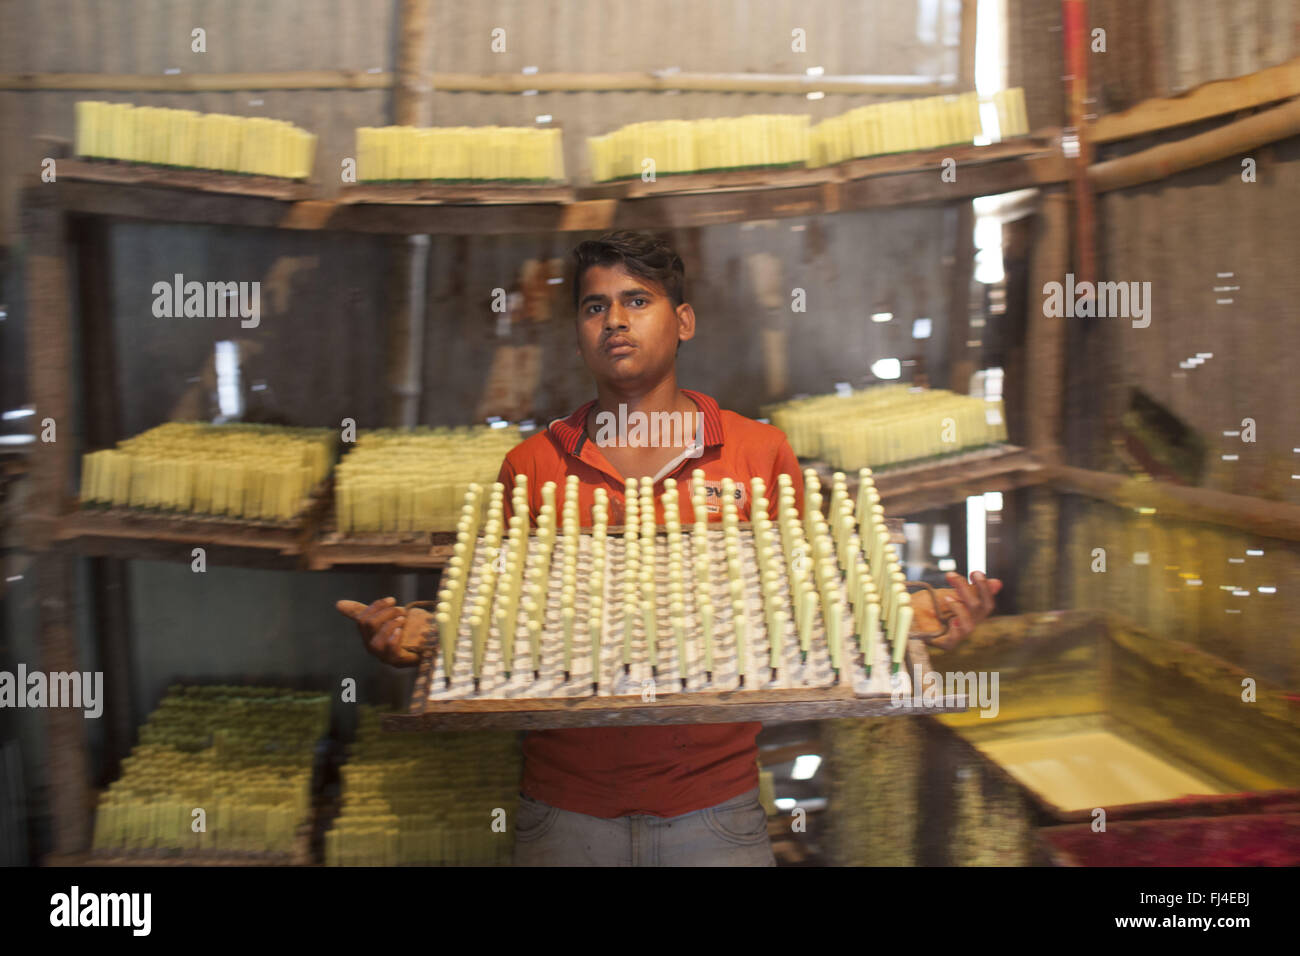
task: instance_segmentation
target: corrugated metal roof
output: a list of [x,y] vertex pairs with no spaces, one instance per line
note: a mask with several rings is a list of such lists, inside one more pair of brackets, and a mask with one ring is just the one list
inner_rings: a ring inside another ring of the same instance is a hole
[[[1089,57],[1090,85],[1097,99],[1096,108],[1100,113],[1121,111],[1145,99],[1173,96],[1212,81],[1240,76],[1279,64],[1300,55],[1300,4],[1291,0],[1089,0],[1091,28],[1105,30],[1106,52],[1094,52]],[[1066,119],[1062,75],[1064,71],[1059,0],[1008,0],[1010,84],[1026,87],[1031,126],[1063,125]]]
[[[687,254],[700,321],[700,336],[682,351],[683,375],[730,406],[754,414],[765,400],[763,328],[788,335],[788,378],[791,391],[828,391],[839,380],[861,382],[871,361],[883,356],[923,357],[932,376],[946,366],[947,273],[951,266],[952,210],[930,207],[838,216],[819,221],[740,224],[671,234]],[[630,1],[513,0],[497,3],[435,4],[433,69],[481,74],[520,70],[626,72],[676,67],[687,72],[789,73],[820,65],[828,74],[911,74],[956,73],[960,0],[803,4],[794,0],[642,3]],[[172,409],[209,354],[217,329],[143,323],[153,279],[180,271],[262,280],[278,259],[310,259],[292,281],[294,306],[256,332],[260,353],[248,357],[249,373],[273,380],[311,347],[313,367],[331,367],[311,336],[347,355],[342,337],[355,329],[357,309],[381,325],[387,287],[380,241],[369,237],[311,237],[124,224],[117,226],[115,314],[120,327],[123,379],[142,383],[122,400],[131,433]],[[169,70],[232,72],[331,68],[392,70],[396,4],[353,0],[229,0],[142,0],[134,3],[19,0],[6,11],[0,70],[157,73]],[[488,304],[493,287],[512,288],[526,259],[567,258],[576,236],[433,237],[424,422],[463,422],[475,416],[490,356],[502,344],[536,343],[547,357],[535,404],[537,415],[563,414],[589,396],[590,382],[573,353],[571,317],[562,289],[556,318],[497,340]],[[799,111],[821,118],[880,98],[834,95],[812,102],[799,95],[653,92],[502,94],[434,93],[434,120],[438,125],[530,124],[544,112],[565,128],[569,175],[585,177],[585,138],[639,120]],[[315,175],[326,188],[337,185],[340,159],[353,154],[355,127],[389,123],[392,96],[386,91],[308,91],[177,94],[5,93],[0,98],[18,135],[1,147],[14,156],[36,131],[72,137],[74,102],[85,97],[286,119],[321,135]],[[373,392],[321,382],[272,381],[275,402],[291,420],[318,423],[339,418],[341,401],[365,420],[383,408],[383,383],[369,373]],[[806,288],[810,311],[802,315],[761,305],[752,272],[763,256],[779,264],[782,286]],[[143,380],[136,364],[161,349],[177,355],[177,371]],[[912,340],[911,319],[935,318],[931,339]],[[207,53],[190,52],[193,28],[205,28]],[[805,29],[808,53],[791,51],[791,30]],[[506,52],[492,53],[492,30],[505,29]],[[345,296],[331,294],[341,273],[353,273]],[[871,311],[894,311],[893,323],[871,323]],[[344,388],[324,401],[315,397],[319,388]],[[356,246],[355,265],[347,266],[349,242]],[[15,174],[31,163],[8,164]]]
[[[1134,328],[1123,319],[1073,320],[1094,323],[1105,344],[1100,360],[1108,363],[1097,379],[1109,389],[1141,388],[1207,439],[1210,455],[1205,486],[1229,492],[1294,501],[1300,484],[1290,477],[1300,471],[1300,457],[1292,452],[1300,443],[1300,381],[1289,370],[1294,358],[1288,331],[1297,325],[1300,278],[1293,264],[1300,259],[1300,232],[1296,231],[1294,197],[1300,193],[1300,140],[1294,139],[1255,151],[1257,182],[1243,183],[1241,160],[1238,156],[1149,185],[1105,194],[1099,202],[1100,279],[1151,282],[1152,314],[1149,328]],[[1257,424],[1257,442],[1245,443],[1222,432],[1241,429],[1244,417]],[[1202,352],[1214,355],[1196,368],[1182,370],[1178,363]],[[1223,454],[1238,454],[1238,460],[1223,460]]]
[[[646,6],[638,0],[507,0],[500,2],[435,4],[433,67],[438,72],[499,73],[535,67],[542,71],[607,72],[649,71],[795,73],[819,65],[828,74],[919,75],[956,74],[960,0],[917,0],[882,5],[868,0],[809,5],[793,0],[716,0],[707,4],[678,0]],[[255,72],[316,69],[393,70],[397,3],[368,0],[103,0],[14,0],[0,8],[0,72],[93,72],[159,74],[175,69],[187,72]],[[14,194],[19,179],[39,162],[30,141],[35,134],[73,137],[73,103],[85,98],[279,118],[294,122],[320,136],[316,177],[328,192],[338,188],[340,160],[355,153],[355,127],[391,123],[391,95],[386,91],[303,90],[201,94],[0,93],[0,156],[4,179],[0,221],[11,235],[16,226]],[[565,131],[566,168],[571,179],[586,178],[586,138],[639,120],[728,116],[768,112],[805,112],[818,120],[885,97],[834,95],[812,102],[800,95],[710,93],[586,92],[523,94],[435,93],[433,108],[436,125],[533,125],[539,114],[550,114]],[[206,30],[206,53],[191,52],[191,30]],[[791,51],[791,31],[805,30],[807,53]],[[505,29],[506,51],[492,52],[495,28]]]

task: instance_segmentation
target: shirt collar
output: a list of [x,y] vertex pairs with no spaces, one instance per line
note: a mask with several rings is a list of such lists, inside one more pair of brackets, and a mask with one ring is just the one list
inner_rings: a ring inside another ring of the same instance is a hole
[[[577,456],[586,438],[585,427],[586,418],[595,403],[594,399],[582,406],[566,418],[553,420],[548,427],[552,434],[567,453]],[[680,389],[697,404],[704,421],[704,442],[706,447],[722,444],[724,437],[719,405],[712,397],[692,390]]]

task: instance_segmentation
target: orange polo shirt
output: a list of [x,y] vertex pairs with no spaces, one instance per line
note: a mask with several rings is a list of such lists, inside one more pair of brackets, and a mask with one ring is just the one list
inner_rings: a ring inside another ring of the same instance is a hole
[[[757,786],[756,739],[761,723],[740,723],[592,728],[528,732],[526,737],[523,791],[529,797],[566,810],[607,818],[639,813],[669,818],[716,805]],[[655,480],[656,522],[662,524],[663,478],[673,477],[680,483],[688,482],[694,469],[702,469],[710,492],[710,521],[721,521],[721,509],[713,500],[726,476],[736,481],[740,520],[750,520],[750,478],[759,477],[773,490],[781,473],[790,474],[801,510],[804,486],[797,459],[781,430],[723,409],[708,395],[683,389],[699,408],[703,422],[703,453],[671,462]],[[498,480],[506,485],[505,511],[508,521],[510,494],[516,475],[527,475],[530,511],[535,515],[541,508],[541,485],[554,480],[560,498],[566,475],[578,475],[581,524],[589,527],[595,488],[604,487],[608,493],[610,526],[623,524],[625,480],[585,433],[585,420],[594,400],[515,447],[506,457]],[[695,522],[689,493],[679,496],[683,526]],[[776,518],[776,494],[769,490],[770,516]]]

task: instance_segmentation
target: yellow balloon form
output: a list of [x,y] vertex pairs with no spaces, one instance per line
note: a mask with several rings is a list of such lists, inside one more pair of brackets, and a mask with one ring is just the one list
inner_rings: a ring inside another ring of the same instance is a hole
[[313,167],[317,137],[288,122],[269,118],[200,113],[192,110],[146,107],[95,101],[81,101],[76,104],[75,150],[78,156],[99,159],[114,159],[174,167],[224,171],[294,179],[308,179]]

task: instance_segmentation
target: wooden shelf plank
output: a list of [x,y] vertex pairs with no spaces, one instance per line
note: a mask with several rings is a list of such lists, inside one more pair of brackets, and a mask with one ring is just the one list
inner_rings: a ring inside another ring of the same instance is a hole
[[975,164],[965,168],[957,165],[955,182],[944,182],[940,176],[941,168],[937,162],[928,168],[869,177],[840,184],[841,209],[862,209],[955,201],[1062,183],[1069,180],[1069,167],[1064,157],[1056,152]]
[[836,171],[838,180],[850,180],[927,168],[939,168],[945,159],[953,159],[958,170],[978,164],[1011,160],[1023,160],[1047,157],[1059,151],[1060,130],[1045,129],[1028,136],[1018,137],[987,145],[957,144],[942,147],[854,159],[828,168]]
[[310,198],[318,191],[307,182],[260,175],[248,175],[208,170],[174,168],[129,162],[74,159],[58,159],[55,164],[57,180],[71,180],[116,185],[138,185],[156,188],[190,190],[204,193],[294,201]]
[[308,567],[312,570],[326,570],[341,566],[367,566],[389,569],[437,569],[444,566],[451,555],[456,536],[454,532],[441,532],[381,533],[344,535],[329,530],[308,546]]
[[366,567],[378,570],[429,570],[443,567],[451,555],[455,532],[415,533],[381,533],[345,536],[329,530],[321,532],[313,513],[294,523],[281,524],[232,521],[213,517],[164,515],[127,509],[85,509],[67,514],[56,521],[49,536],[53,544],[81,555],[191,562],[193,547],[205,547],[209,563],[250,567],[301,568],[324,571],[337,567]]
[[[653,184],[635,183],[575,190],[571,187],[422,185],[351,186],[339,200],[303,199],[307,185],[278,181],[256,185],[247,177],[197,171],[115,168],[113,172],[76,160],[61,161],[59,182],[29,187],[26,201],[34,206],[55,202],[66,213],[177,223],[387,234],[499,235],[582,231],[611,228],[672,228],[794,217],[913,204],[942,203],[1068,181],[1069,170],[1063,155],[1035,138],[983,147],[964,146],[853,161],[841,167],[807,170],[740,170],[708,175],[664,178]],[[957,159],[956,181],[946,183],[940,175],[944,158]]]
[[104,557],[125,560],[142,560],[175,563],[190,563],[194,561],[193,548],[203,547],[206,565],[273,570],[296,570],[302,568],[303,558],[298,554],[270,549],[197,541],[166,541],[149,538],[126,538],[86,534],[75,539],[56,543],[57,549],[89,557]]
[[54,522],[49,537],[52,544],[76,553],[131,559],[165,560],[191,562],[193,547],[205,548],[207,562],[252,567],[299,567],[309,542],[315,537],[331,499],[331,485],[329,481],[315,491],[301,513],[293,520],[281,522],[232,519],[225,517],[154,512],[128,508],[81,508],[62,515]]
[[454,204],[487,205],[493,204],[548,203],[566,204],[575,201],[576,189],[566,184],[480,183],[459,183],[414,182],[410,183],[365,183],[344,187],[337,197],[337,202],[344,205],[360,203],[433,205]]
[[[441,569],[450,557],[455,536],[453,532],[391,532],[342,535],[314,517],[328,512],[328,501],[318,500],[312,515],[286,527],[191,516],[169,516],[124,509],[76,511],[57,520],[51,536],[56,544],[80,554],[156,560],[190,561],[192,547],[204,546],[212,563],[256,567],[302,567],[319,572],[339,568],[403,571]],[[962,502],[967,496],[991,491],[1005,491],[1049,481],[1049,471],[1027,450],[1011,445],[1000,445],[930,461],[875,471],[873,478],[888,512],[893,518]],[[826,484],[835,470],[824,462],[806,461],[804,465],[816,468]],[[851,495],[856,496],[856,474],[848,474]]]
[[[1004,444],[953,455],[940,460],[926,461],[873,471],[873,480],[888,514],[898,516],[959,503],[969,496],[990,491],[1005,491],[1049,481],[1047,470],[1028,450]],[[805,464],[817,470],[824,483],[828,484],[835,469],[823,462],[812,461]],[[856,496],[857,481],[855,472],[846,472],[850,496]]]
[[1104,143],[1138,136],[1264,105],[1300,95],[1300,58],[1295,58],[1285,63],[1236,78],[1207,83],[1178,96],[1145,100],[1122,112],[1100,116],[1090,127],[1088,137],[1095,143]]
[[752,167],[731,170],[661,175],[652,182],[643,182],[640,178],[600,183],[582,187],[578,194],[583,198],[604,198],[629,199],[668,195],[686,195],[704,192],[723,192],[741,189],[779,189],[833,182],[841,177],[834,167],[807,168],[803,167]]
[[218,517],[167,515],[124,508],[102,509],[86,509],[69,514],[59,521],[55,535],[57,541],[86,536],[157,540],[199,544],[210,543],[241,547],[296,551],[303,526],[295,523],[249,522],[234,521]]
[[1234,528],[1261,536],[1295,541],[1300,539],[1300,504],[1136,478],[1125,474],[1105,473],[1057,464],[1047,471],[1055,490],[1081,494],[1108,502],[1125,509],[1150,508],[1158,514],[1183,520]]
[[278,199],[198,191],[193,189],[161,188],[138,184],[115,184],[61,179],[55,183],[28,187],[25,200],[30,206],[52,201],[65,213],[102,216],[139,221],[270,228],[293,228],[286,222],[296,205]]
[[835,211],[838,204],[834,195],[838,184],[829,183],[820,185],[773,189],[754,189],[684,195],[664,195],[622,200],[618,202],[614,219],[614,229],[689,228],[766,219],[776,219],[814,215]]

